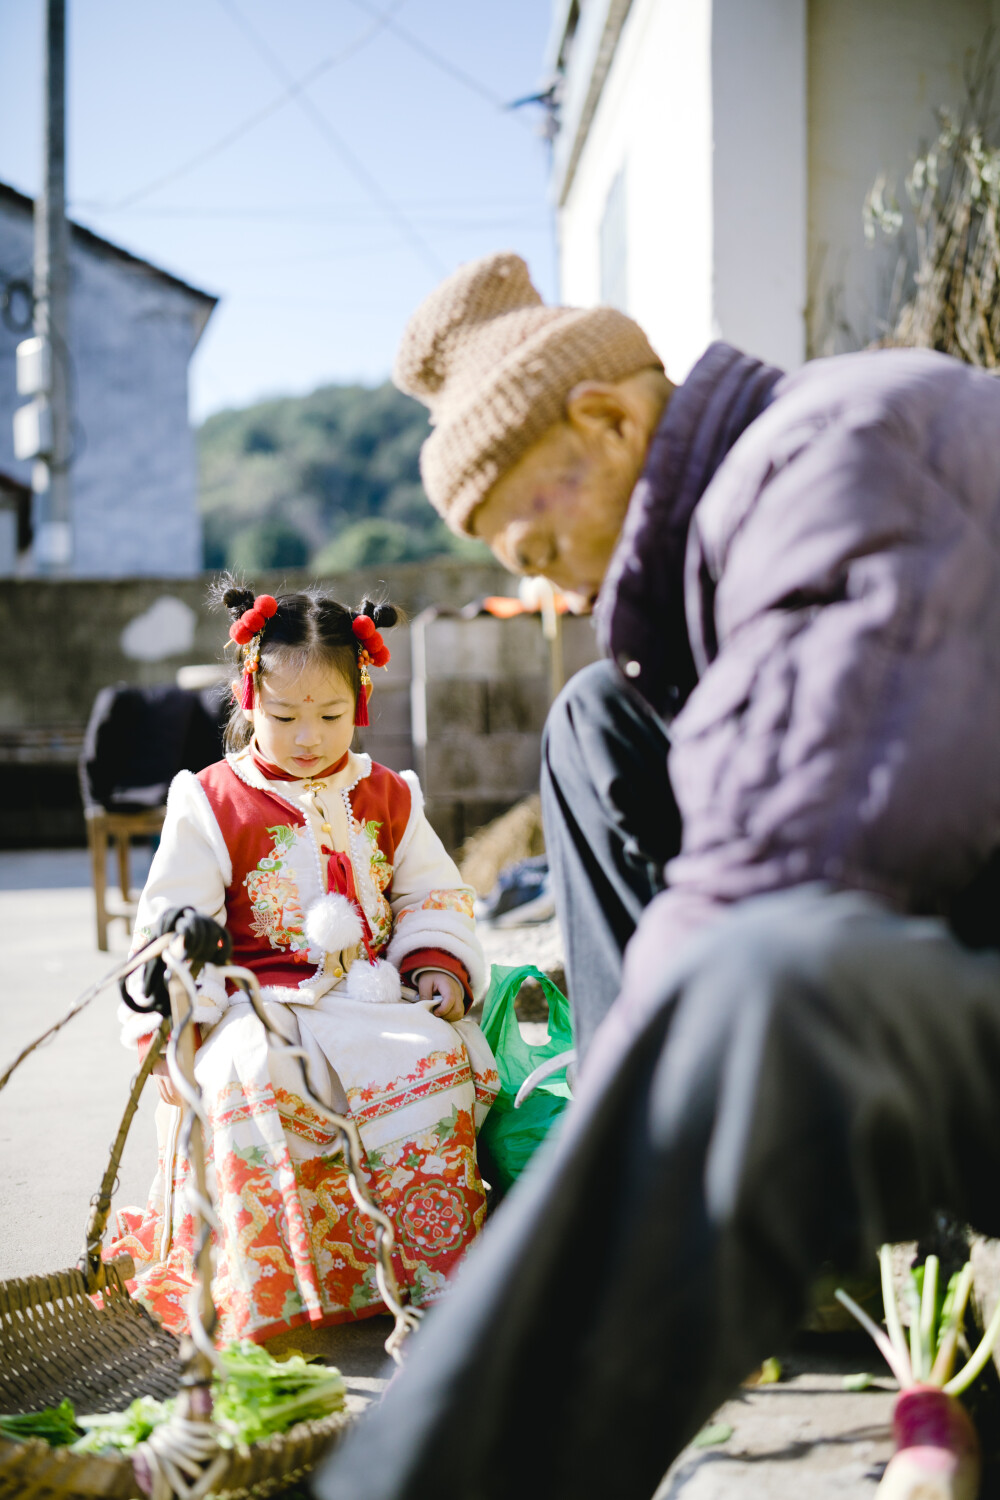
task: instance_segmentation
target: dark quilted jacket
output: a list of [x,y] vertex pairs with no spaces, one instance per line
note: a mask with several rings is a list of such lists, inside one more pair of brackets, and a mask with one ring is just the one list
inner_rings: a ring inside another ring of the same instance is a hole
[[965,901],[976,941],[1000,941],[1000,896],[987,878],[1000,848],[1000,380],[925,351],[880,351],[816,361],[787,376],[716,343],[671,400],[653,443],[597,610],[604,645],[671,727],[670,775],[683,819],[683,848],[667,867],[668,889],[646,910],[638,943],[648,958],[728,902],[812,880],[874,891],[902,910],[951,914],[960,928]]

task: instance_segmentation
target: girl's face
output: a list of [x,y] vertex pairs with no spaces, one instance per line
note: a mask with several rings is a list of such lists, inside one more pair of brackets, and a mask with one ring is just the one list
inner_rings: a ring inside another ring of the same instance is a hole
[[297,778],[307,777],[338,761],[350,747],[354,732],[354,696],[350,684],[334,667],[320,663],[309,663],[300,670],[269,670],[260,680],[255,708],[246,715],[253,723],[257,748],[264,759]]

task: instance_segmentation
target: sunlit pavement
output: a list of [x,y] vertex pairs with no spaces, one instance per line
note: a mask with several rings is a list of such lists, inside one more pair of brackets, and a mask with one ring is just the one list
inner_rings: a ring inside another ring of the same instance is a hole
[[[81,1253],[90,1200],[98,1189],[136,1066],[136,1055],[120,1046],[115,1015],[117,993],[109,988],[44,1047],[28,1057],[0,1095],[0,1274],[4,1277],[52,1271],[73,1265]],[[74,850],[0,854],[0,1074],[24,1046],[69,1009],[75,998],[111,970],[128,945],[124,922],[111,923],[112,953],[97,952],[87,852]],[[155,1162],[154,1103],[144,1099],[126,1147],[116,1204],[143,1203]]]

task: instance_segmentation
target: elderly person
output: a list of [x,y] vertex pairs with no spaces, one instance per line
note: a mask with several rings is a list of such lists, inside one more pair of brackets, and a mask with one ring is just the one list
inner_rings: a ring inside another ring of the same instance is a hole
[[815,362],[788,376],[717,342],[675,387],[639,327],[618,311],[544,307],[520,258],[503,253],[461,268],[414,314],[397,359],[396,382],[429,404],[434,425],[421,459],[428,497],[455,530],[484,538],[509,569],[549,576],[581,611],[593,607],[606,660],[573,678],[551,710],[543,754],[544,815],[583,1067],[567,1125],[510,1197],[414,1346],[406,1369],[319,1480],[318,1493],[348,1500],[614,1496],[647,1500],[673,1456],[735,1385],[793,1332],[819,1269],[867,1266],[879,1242],[916,1236],[939,1207],[1000,1233],[1000,515],[1000,381],[929,351],[880,351]]

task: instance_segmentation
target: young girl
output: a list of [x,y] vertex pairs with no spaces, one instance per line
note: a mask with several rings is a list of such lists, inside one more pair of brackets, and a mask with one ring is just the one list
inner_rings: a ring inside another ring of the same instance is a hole
[[[241,671],[224,759],[197,775],[181,771],[171,786],[163,832],[139,906],[134,947],[147,941],[163,911],[187,904],[229,926],[235,963],[254,971],[283,1031],[308,1051],[313,1085],[327,1106],[353,1116],[363,1144],[367,1185],[396,1227],[398,1279],[417,1305],[432,1299],[483,1222],[486,1202],[475,1159],[475,1134],[498,1088],[495,1063],[478,1027],[463,1017],[486,977],[472,917],[472,897],[423,813],[415,775],[397,774],[350,749],[356,722],[367,724],[368,669],[390,659],[379,630],[396,623],[395,609],[366,602],[357,613],[316,592],[257,597],[230,582],[223,595]],[[267,1049],[263,1028],[244,997],[206,967],[199,979],[197,1075],[211,1127],[209,1166],[219,1220],[213,1289],[220,1317],[217,1339],[266,1338],[303,1322],[334,1323],[384,1310],[375,1284],[373,1229],[351,1200],[338,1140],[302,1096],[298,1066]],[[190,1167],[178,1145],[180,1112],[162,1061],[158,1069],[160,1162],[146,1210],[121,1211],[111,1253],[130,1253],[138,1266],[136,1295],[171,1330],[184,1330],[197,1236],[183,1190]],[[146,1050],[157,1021],[121,1008],[124,1043]]]

